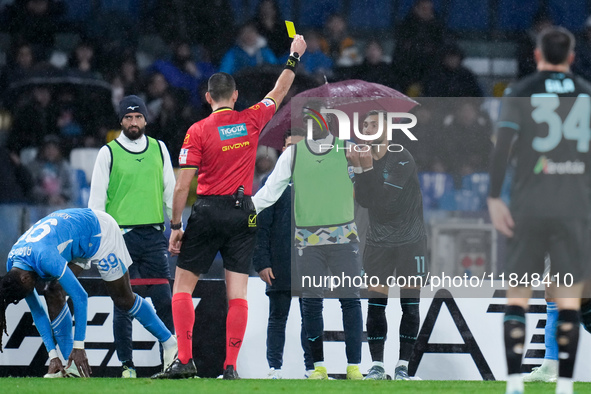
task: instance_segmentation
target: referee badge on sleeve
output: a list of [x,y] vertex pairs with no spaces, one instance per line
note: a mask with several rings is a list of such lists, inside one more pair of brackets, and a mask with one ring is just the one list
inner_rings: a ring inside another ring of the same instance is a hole
[[188,153],[188,149],[185,148],[180,150],[179,159],[179,164],[186,164]]

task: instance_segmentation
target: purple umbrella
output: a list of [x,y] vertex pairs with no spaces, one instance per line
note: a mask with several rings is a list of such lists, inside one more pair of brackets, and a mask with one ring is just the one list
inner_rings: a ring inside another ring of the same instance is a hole
[[322,102],[327,108],[338,109],[347,113],[351,120],[353,111],[363,114],[372,110],[384,110],[390,112],[407,112],[418,103],[398,91],[380,84],[372,83],[361,80],[347,80],[334,83],[327,83],[320,86],[300,93],[294,96],[291,102],[282,107],[266,126],[262,132],[259,140],[259,144],[273,147],[280,150],[283,145],[283,136],[286,130],[292,126],[292,109],[295,109],[294,120],[298,118],[305,100],[296,98],[322,98]]

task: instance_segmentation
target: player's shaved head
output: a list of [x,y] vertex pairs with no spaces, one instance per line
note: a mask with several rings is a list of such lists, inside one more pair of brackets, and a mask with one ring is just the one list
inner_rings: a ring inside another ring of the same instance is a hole
[[208,85],[208,91],[213,101],[217,102],[230,99],[236,88],[235,80],[231,75],[223,72],[219,72],[214,74],[209,78]]
[[552,27],[542,31],[538,37],[537,42],[537,47],[541,52],[544,59],[550,64],[557,65],[567,62],[569,55],[573,52],[575,45],[575,38],[568,30],[561,27]]

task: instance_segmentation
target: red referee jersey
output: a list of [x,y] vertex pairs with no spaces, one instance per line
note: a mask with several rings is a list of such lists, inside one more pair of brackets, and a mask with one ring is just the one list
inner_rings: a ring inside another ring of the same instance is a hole
[[275,113],[276,105],[272,99],[266,98],[247,109],[239,112],[226,108],[220,108],[204,119],[194,124],[188,130],[179,157],[179,164],[181,168],[198,168],[198,178],[197,195],[233,195],[241,184],[245,187],[245,195],[251,195],[259,133]]

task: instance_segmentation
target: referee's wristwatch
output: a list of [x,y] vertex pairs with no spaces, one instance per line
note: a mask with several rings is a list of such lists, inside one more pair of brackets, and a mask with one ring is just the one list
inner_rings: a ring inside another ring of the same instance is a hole
[[298,61],[300,60],[300,56],[298,52],[294,52],[289,55],[293,57]]
[[170,221],[170,226],[171,230],[178,230],[182,229],[183,224],[182,221],[178,223],[175,224]]

